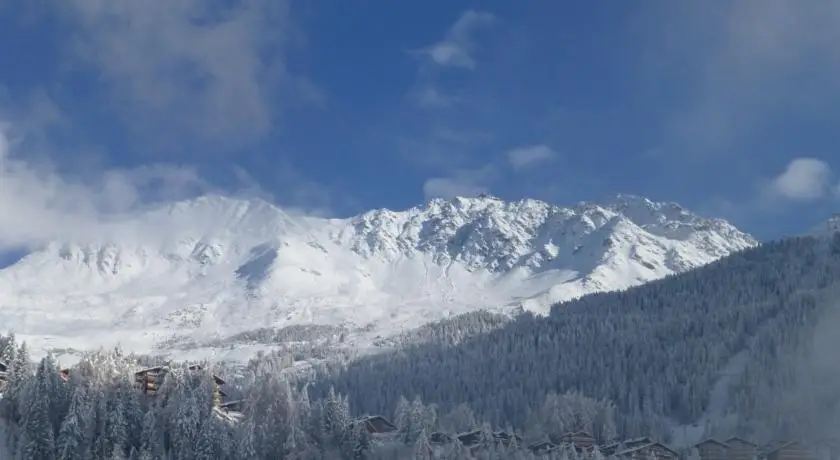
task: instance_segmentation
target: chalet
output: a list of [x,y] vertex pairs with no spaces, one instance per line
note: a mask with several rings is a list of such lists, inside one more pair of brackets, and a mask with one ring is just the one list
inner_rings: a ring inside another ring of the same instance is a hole
[[728,454],[729,446],[724,442],[709,438],[699,443],[694,446],[698,451],[699,456],[701,460],[728,460]]
[[763,457],[767,460],[818,460],[818,456],[816,452],[804,445],[798,441],[790,441],[775,447],[765,453]]
[[[147,368],[135,372],[135,380],[145,394],[151,396],[155,395],[164,377],[171,369],[167,366],[157,366],[153,367]],[[213,399],[214,407],[220,407],[222,398],[228,395],[222,391],[220,387],[226,383],[223,379],[214,374],[213,377],[215,384]],[[199,365],[192,365],[187,368],[191,371],[197,371],[203,368]]]
[[558,444],[564,444],[572,446],[577,452],[590,452],[596,445],[596,440],[591,434],[585,431],[578,431],[567,433],[561,436],[556,440]]
[[617,452],[614,455],[620,459],[627,460],[647,460],[651,458],[654,458],[658,460],[676,460],[680,458],[679,453],[662,444],[657,442],[640,445]]
[[614,455],[617,451],[622,451],[643,445],[653,444],[655,442],[647,437],[640,437],[607,444],[600,447],[601,452],[606,456]]
[[372,416],[367,416],[356,420],[356,423],[362,423],[365,429],[371,434],[383,434],[395,432],[398,428],[384,417],[380,415],[376,415]]
[[135,372],[135,380],[145,394],[152,395],[156,394],[163,375],[168,371],[168,367],[160,366],[146,368]]
[[504,431],[501,431],[493,433],[493,437],[494,441],[499,442],[503,445],[508,446],[512,444],[521,445],[522,438],[514,433],[509,433]]
[[736,436],[728,439],[723,443],[727,445],[726,456],[727,460],[755,460],[758,455],[758,446],[752,442]]
[[483,433],[482,430],[474,430],[467,432],[456,435],[455,438],[462,443],[465,447],[472,447],[476,446],[480,444],[483,437]]
[[456,435],[455,438],[465,446],[473,450],[476,448],[489,443],[499,443],[505,446],[509,446],[512,444],[521,445],[522,441],[522,437],[513,433],[509,433],[504,431],[500,431],[492,433],[485,433],[483,430],[478,429]]
[[538,455],[545,454],[550,452],[554,450],[559,446],[549,441],[543,441],[530,445],[528,448],[533,454]]
[[1,361],[0,362],[0,392],[3,389],[7,381],[7,376],[8,368],[6,363]]

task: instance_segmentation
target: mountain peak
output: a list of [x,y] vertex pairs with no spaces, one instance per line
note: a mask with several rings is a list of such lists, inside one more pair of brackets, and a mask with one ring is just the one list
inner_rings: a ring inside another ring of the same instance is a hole
[[88,350],[137,336],[136,343],[122,343],[134,351],[146,352],[155,340],[223,338],[260,327],[279,328],[290,325],[309,324],[359,328],[358,334],[386,335],[452,315],[483,309],[508,312],[524,309],[541,313],[554,303],[598,291],[622,289],[705,264],[756,244],[756,240],[721,220],[701,218],[672,203],[658,203],[642,197],[622,194],[602,204],[583,203],[567,208],[532,199],[508,201],[489,195],[436,199],[406,210],[377,209],[347,219],[329,219],[291,214],[263,200],[211,195],[158,207],[114,223],[102,240],[55,242],[0,271],[0,303],[7,307],[6,324],[20,333],[43,338],[43,342]]

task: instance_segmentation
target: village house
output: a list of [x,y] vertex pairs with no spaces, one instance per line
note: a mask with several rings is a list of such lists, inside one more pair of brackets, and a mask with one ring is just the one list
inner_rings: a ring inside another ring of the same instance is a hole
[[818,453],[798,441],[790,441],[779,445],[772,447],[765,451],[762,457],[766,460],[818,460],[819,458]]
[[727,460],[729,447],[726,443],[710,438],[699,443],[694,446],[697,450],[701,460]]
[[377,434],[384,434],[396,432],[398,427],[381,415],[375,415],[373,416],[368,416],[362,417],[354,421],[353,423],[361,423],[368,433],[376,435]]
[[726,458],[729,460],[755,460],[758,456],[758,446],[752,442],[736,436],[728,439],[723,443],[727,446],[726,453]]
[[681,457],[677,452],[661,443],[655,442],[639,445],[616,452],[614,455],[620,459],[625,460],[648,460],[652,458],[659,460],[676,460]]
[[[157,366],[138,370],[135,374],[135,380],[145,394],[152,396],[156,394],[162,382],[163,378],[171,369],[167,366]],[[217,408],[221,406],[222,399],[228,395],[221,390],[221,386],[225,384],[225,380],[214,374],[212,376],[214,381],[213,406]],[[192,365],[187,368],[191,371],[197,371],[203,368],[199,365]]]
[[522,441],[522,437],[513,433],[509,433],[505,431],[500,431],[491,433],[487,433],[479,429],[459,434],[454,437],[473,453],[481,449],[497,443],[505,446],[509,446],[513,444],[521,445]]
[[640,437],[612,443],[601,446],[600,449],[603,455],[608,456],[616,455],[616,452],[634,448],[640,446],[654,443],[654,441],[647,437]]
[[465,446],[469,448],[479,445],[482,439],[482,430],[474,430],[456,435],[455,438]]
[[0,390],[2,389],[5,384],[7,380],[7,376],[8,368],[6,363],[1,361],[0,362]]
[[596,445],[596,438],[588,432],[582,430],[564,434],[554,441],[557,444],[563,445],[563,444],[572,446],[577,452],[590,452]]

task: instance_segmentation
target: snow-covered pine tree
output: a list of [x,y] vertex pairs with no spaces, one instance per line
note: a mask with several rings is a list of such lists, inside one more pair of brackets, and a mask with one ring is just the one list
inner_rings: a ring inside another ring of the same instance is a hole
[[85,425],[88,414],[87,406],[86,391],[84,387],[79,385],[75,387],[67,415],[62,422],[56,442],[57,456],[57,460],[83,460],[87,457],[90,446],[87,444],[88,438]]

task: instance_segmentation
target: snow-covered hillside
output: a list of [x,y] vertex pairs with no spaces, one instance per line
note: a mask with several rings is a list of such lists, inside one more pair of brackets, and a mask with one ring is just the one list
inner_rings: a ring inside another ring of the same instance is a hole
[[722,220],[701,218],[672,203],[655,203],[640,197],[621,195],[604,204],[582,203],[569,209],[534,200],[507,202],[488,196],[435,201],[404,211],[376,210],[348,219],[325,219],[290,214],[264,201],[211,196],[161,207],[138,215],[102,223],[102,232],[86,241],[56,241],[0,272],[0,324],[31,344],[36,352],[51,348],[86,349],[120,343],[124,349],[146,352],[168,339],[189,337],[198,341],[226,337],[242,331],[302,324],[338,325],[348,328],[355,341],[384,336],[442,318],[482,308],[504,312],[522,309],[543,313],[553,303],[596,291],[621,289],[711,262],[734,251],[757,245],[755,240]]

